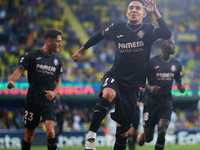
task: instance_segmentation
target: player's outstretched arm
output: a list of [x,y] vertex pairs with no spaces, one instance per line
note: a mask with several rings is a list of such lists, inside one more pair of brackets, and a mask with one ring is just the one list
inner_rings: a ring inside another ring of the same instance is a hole
[[73,55],[71,57],[75,62],[79,61],[80,58],[82,53],[87,49],[92,46],[96,44],[103,39],[104,39],[103,32],[104,31],[101,31],[91,37],[84,45],[85,46],[83,46]]
[[15,81],[19,80],[19,79],[21,76],[23,72],[23,69],[19,67],[15,70],[15,71],[11,76],[10,80],[8,81],[7,88],[11,89],[11,88],[15,87]]
[[76,53],[71,56],[71,57],[74,61],[75,62],[79,61],[80,58],[82,53],[86,50],[83,45]]

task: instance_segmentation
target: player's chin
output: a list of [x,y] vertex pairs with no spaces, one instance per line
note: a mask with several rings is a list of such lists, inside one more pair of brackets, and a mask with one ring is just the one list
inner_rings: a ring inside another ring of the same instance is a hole
[[56,52],[59,52],[59,48],[56,48]]
[[133,24],[135,24],[139,21],[137,19],[133,19],[133,18],[129,21]]

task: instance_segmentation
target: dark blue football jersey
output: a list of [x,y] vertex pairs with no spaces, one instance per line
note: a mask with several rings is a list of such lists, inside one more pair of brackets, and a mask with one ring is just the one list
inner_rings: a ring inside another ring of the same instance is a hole
[[108,73],[115,77],[116,80],[122,85],[128,87],[144,87],[146,82],[147,71],[148,67],[151,48],[152,44],[158,39],[155,35],[154,32],[156,28],[156,26],[152,24],[145,24],[143,23],[136,28],[137,29],[132,29],[130,25],[127,23],[114,23],[106,29],[104,31],[104,37],[107,39],[111,39],[115,42],[116,48],[115,58],[114,63],[112,67]]
[[47,105],[51,103],[55,103],[55,101],[54,100],[50,101],[46,99],[45,94],[45,90],[54,90],[56,81],[57,77],[58,79],[62,74],[63,70],[62,69],[62,64],[61,57],[53,53],[51,55],[47,55],[44,51],[40,50],[35,50],[37,51],[32,51],[25,54],[25,56],[21,58],[20,65],[21,68],[28,71],[28,81],[30,86],[29,87],[26,102],[29,103],[33,102],[34,103]]
[[[150,86],[155,85],[160,86],[160,88],[157,94],[152,94],[148,89],[146,94],[155,98],[166,97],[171,97],[171,90],[174,78],[178,83],[181,83],[182,77],[182,67],[181,63],[177,60],[171,57],[170,58],[168,61],[163,60],[160,56],[161,55],[157,55],[150,60],[148,78],[148,82]],[[145,100],[148,101],[148,99]]]

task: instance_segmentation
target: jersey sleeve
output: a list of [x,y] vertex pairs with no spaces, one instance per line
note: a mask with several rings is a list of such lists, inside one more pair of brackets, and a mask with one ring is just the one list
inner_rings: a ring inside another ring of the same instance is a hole
[[159,27],[155,29],[154,33],[157,38],[169,39],[172,35],[171,31],[170,30],[164,19],[161,17],[161,18],[157,20]]
[[27,70],[29,68],[30,64],[31,60],[30,62],[31,57],[31,53],[27,53],[21,58],[20,62],[19,67],[23,69],[23,71]]
[[148,39],[151,43],[155,42],[158,38],[156,34],[156,30],[159,28],[155,25],[153,24],[147,24],[147,28],[149,33],[147,37]]
[[57,74],[57,78],[61,77],[63,73],[62,62],[60,58],[60,61],[59,66]]
[[174,78],[175,79],[177,83],[182,83],[182,78],[183,74],[182,70],[182,66],[179,61],[177,67],[177,72],[175,73]]
[[103,34],[106,39],[113,39],[113,33],[115,24],[114,23],[108,27],[104,30],[103,29]]

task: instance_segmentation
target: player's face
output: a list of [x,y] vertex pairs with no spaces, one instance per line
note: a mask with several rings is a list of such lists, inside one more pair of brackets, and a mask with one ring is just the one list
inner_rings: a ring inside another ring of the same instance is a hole
[[53,52],[59,52],[59,49],[62,45],[61,40],[62,42],[62,39],[60,35],[58,35],[57,38],[51,40],[50,46],[50,50]]
[[142,3],[141,3],[137,1],[133,1],[129,4],[128,9],[126,13],[126,15],[128,19],[129,24],[134,25],[136,25],[141,24],[143,19],[146,15],[146,13],[143,7]]
[[167,39],[165,46],[164,44],[164,49],[166,53],[173,54],[175,53],[175,43],[173,39],[169,39],[168,41]]

